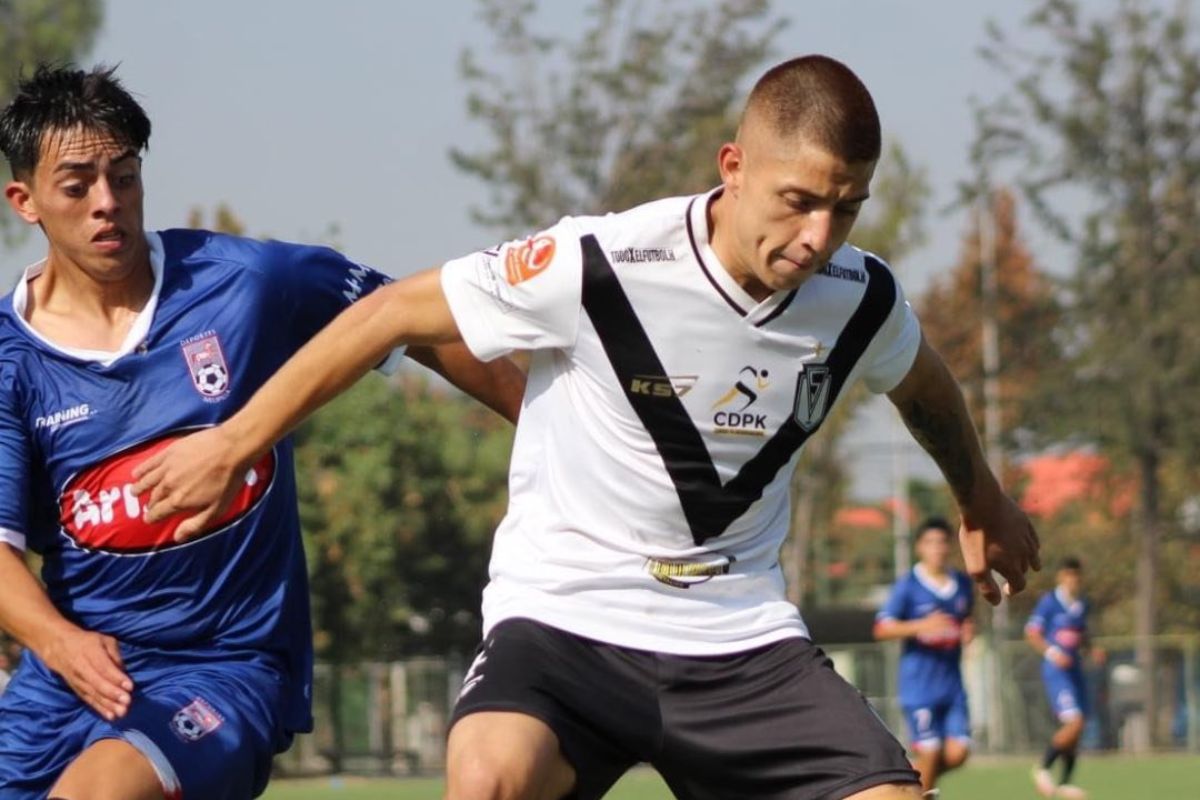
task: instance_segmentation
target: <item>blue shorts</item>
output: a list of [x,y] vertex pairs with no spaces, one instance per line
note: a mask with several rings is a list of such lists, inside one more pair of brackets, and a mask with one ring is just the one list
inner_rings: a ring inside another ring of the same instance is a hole
[[83,702],[33,654],[27,651],[0,701],[0,794],[4,800],[42,800],[68,765],[85,749],[100,739],[116,738],[130,743],[147,757],[158,775],[167,800],[242,800],[259,795],[267,785],[273,755],[291,742],[280,725],[285,682],[282,672],[260,659],[232,657],[228,660],[185,661],[156,654],[134,654],[122,649],[126,670],[135,684],[129,711],[123,718],[108,723]]
[[1091,713],[1082,670],[1078,668],[1064,670],[1046,661],[1042,662],[1042,675],[1046,694],[1056,718],[1061,722],[1066,722],[1079,717],[1086,717]]
[[945,739],[954,739],[964,742],[970,742],[970,721],[965,691],[960,690],[958,694],[947,700],[922,706],[905,706],[903,710],[910,733],[913,748],[917,750],[940,748]]

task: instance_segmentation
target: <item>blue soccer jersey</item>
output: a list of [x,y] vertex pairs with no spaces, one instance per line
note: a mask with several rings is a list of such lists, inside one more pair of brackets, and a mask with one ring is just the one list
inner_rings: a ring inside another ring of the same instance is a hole
[[153,294],[118,353],[71,350],[46,341],[23,320],[28,276],[0,305],[0,539],[42,555],[46,590],[58,610],[81,627],[113,636],[132,651],[154,651],[187,660],[241,659],[273,665],[285,679],[282,726],[288,731],[309,730],[312,654],[307,579],[300,534],[290,440],[283,440],[251,467],[230,510],[204,535],[181,546],[171,536],[180,519],[149,525],[143,518],[145,498],[133,494],[131,470],[147,456],[189,431],[217,424],[234,413],[298,348],[352,301],[387,281],[383,274],[352,263],[328,248],[255,241],[201,231],[177,230],[148,235],[155,278]]
[[907,708],[934,706],[947,703],[958,697],[963,690],[960,666],[962,639],[962,624],[972,614],[974,598],[970,579],[963,573],[953,570],[948,574],[951,580],[940,586],[932,582],[919,564],[896,583],[887,602],[877,615],[877,622],[890,620],[903,621],[921,619],[937,611],[949,615],[956,623],[948,633],[940,636],[909,637],[904,640],[900,663],[899,686],[901,704]]
[[1056,647],[1071,657],[1074,667],[1078,667],[1080,662],[1079,653],[1087,634],[1086,620],[1088,611],[1087,601],[1081,598],[1068,601],[1060,589],[1056,589],[1042,596],[1026,624],[1026,630],[1037,631],[1043,636],[1047,643]]
[[1057,648],[1071,658],[1071,665],[1065,669],[1056,665],[1048,658],[1043,659],[1041,669],[1046,695],[1057,718],[1062,721],[1089,714],[1090,708],[1082,667],[1081,650],[1087,638],[1087,616],[1089,609],[1087,602],[1080,597],[1070,601],[1059,588],[1042,596],[1026,624],[1026,630],[1039,632],[1048,644]]

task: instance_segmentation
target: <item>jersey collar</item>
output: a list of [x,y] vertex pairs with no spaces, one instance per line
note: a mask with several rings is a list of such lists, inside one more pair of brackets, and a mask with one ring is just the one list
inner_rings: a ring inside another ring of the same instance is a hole
[[1077,614],[1082,610],[1082,598],[1069,599],[1061,587],[1054,588],[1054,594],[1061,606],[1070,613]]
[[14,313],[19,325],[31,336],[48,348],[80,360],[94,362],[107,367],[120,358],[132,352],[147,336],[157,305],[163,278],[163,248],[160,236],[156,233],[146,231],[146,238],[149,248],[149,259],[154,278],[154,283],[150,297],[142,310],[138,315],[120,348],[116,351],[106,351],[67,347],[56,343],[36,331],[24,317],[28,301],[28,283],[43,272],[47,262],[43,259],[27,267],[13,291],[11,300]]
[[696,196],[688,203],[687,216],[687,228],[691,245],[700,269],[717,292],[730,307],[750,323],[758,326],[768,322],[784,310],[796,294],[796,290],[774,292],[759,303],[739,285],[721,262],[711,247],[711,233],[708,221],[708,207],[725,189],[720,185],[706,193]]
[[945,583],[940,585],[935,582],[920,562],[913,566],[913,575],[921,585],[936,596],[942,599],[947,599],[953,596],[957,588],[957,581],[952,571],[947,571],[946,575],[948,579]]

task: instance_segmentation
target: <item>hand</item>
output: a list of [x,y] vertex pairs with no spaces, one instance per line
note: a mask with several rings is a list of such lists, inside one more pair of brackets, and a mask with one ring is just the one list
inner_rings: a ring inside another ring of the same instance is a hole
[[959,626],[954,617],[943,612],[935,611],[917,621],[916,629],[919,637],[924,638],[940,639],[951,637],[957,638]]
[[[1030,569],[1041,570],[1041,563],[1038,553],[1040,546],[1037,534],[1028,518],[1015,502],[997,487],[984,493],[983,497],[964,510],[959,536],[966,568],[987,601],[993,605],[998,605],[1002,598],[1022,591],[1025,587],[1025,573]],[[995,569],[1006,581],[1003,594],[991,573]]]
[[1067,669],[1071,667],[1073,663],[1071,656],[1056,646],[1050,646],[1045,653],[1045,658],[1057,667],[1061,669]]
[[133,683],[125,672],[117,641],[109,636],[71,626],[65,629],[40,650],[38,654],[50,669],[62,677],[76,695],[105,719],[111,721],[125,715],[129,708]]
[[237,452],[236,442],[230,439],[221,427],[217,426],[183,437],[134,468],[133,475],[136,481],[133,492],[139,495],[151,491],[144,515],[147,522],[157,522],[180,513],[193,512],[190,516],[179,524],[174,535],[175,541],[185,541],[201,533],[227,509],[241,486],[248,464]]

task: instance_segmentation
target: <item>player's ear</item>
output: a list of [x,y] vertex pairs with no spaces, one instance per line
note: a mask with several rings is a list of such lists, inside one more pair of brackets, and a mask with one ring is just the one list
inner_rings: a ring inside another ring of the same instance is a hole
[[33,198],[31,188],[26,181],[14,180],[5,185],[5,196],[13,210],[26,222],[30,224],[36,224],[40,221]]
[[742,147],[734,142],[726,142],[720,149],[718,153],[718,168],[725,190],[734,195],[740,191],[743,179],[744,161],[744,153]]

